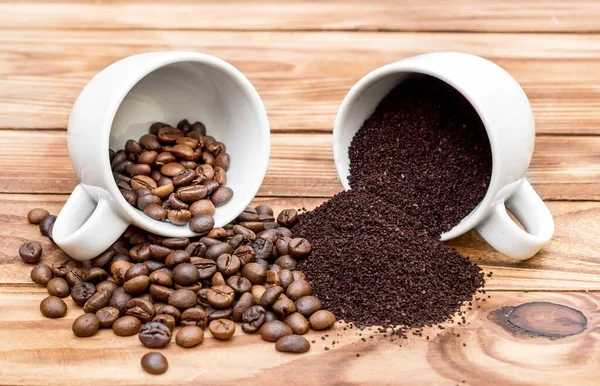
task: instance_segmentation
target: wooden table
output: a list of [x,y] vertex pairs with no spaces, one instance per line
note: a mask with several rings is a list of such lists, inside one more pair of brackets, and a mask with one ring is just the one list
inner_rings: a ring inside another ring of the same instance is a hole
[[[519,384],[600,384],[600,295],[600,34],[600,3],[596,0],[420,0],[323,1],[279,0],[196,1],[125,0],[1,1],[0,13],[0,383],[58,385],[91,383],[146,384],[297,384]],[[106,330],[91,338],[75,339],[69,327],[80,311],[69,301],[69,314],[61,320],[44,319],[37,308],[46,291],[29,281],[29,268],[18,257],[17,248],[26,240],[42,241],[46,263],[61,255],[24,217],[30,208],[41,206],[56,214],[77,182],[68,158],[65,133],[70,108],[83,85],[102,68],[125,56],[152,50],[190,50],[214,54],[234,64],[254,83],[265,103],[273,132],[270,168],[256,200],[276,207],[314,207],[341,189],[332,161],[331,132],[336,110],[347,91],[361,76],[381,65],[419,53],[442,50],[464,51],[490,58],[510,71],[524,87],[533,104],[538,132],[536,149],[528,177],[548,204],[556,222],[555,238],[535,257],[525,263],[511,263],[490,248],[473,232],[451,243],[493,275],[487,282],[487,294],[475,302],[464,323],[424,330],[423,334],[395,343],[377,336],[362,342],[358,333],[337,328],[323,341],[320,333],[309,336],[316,341],[309,353],[298,356],[281,354],[257,337],[239,333],[227,344],[209,338],[198,348],[186,350],[172,344],[165,350],[171,365],[169,373],[157,378],[143,373],[138,363],[145,350],[136,338],[118,338]],[[569,308],[520,308],[530,321],[529,333],[509,327],[501,308],[544,301]],[[575,335],[551,338],[540,336],[541,330]],[[331,350],[331,340],[340,341]]]

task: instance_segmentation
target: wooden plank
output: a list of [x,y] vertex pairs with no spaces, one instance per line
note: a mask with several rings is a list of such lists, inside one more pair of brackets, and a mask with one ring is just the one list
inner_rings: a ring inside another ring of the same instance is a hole
[[[116,337],[111,330],[102,330],[91,338],[75,338],[71,330],[72,320],[82,312],[67,298],[69,310],[66,317],[54,320],[44,319],[39,312],[39,302],[46,295],[42,289],[1,288],[0,293],[0,355],[3,365],[0,370],[3,383],[36,385],[95,384],[239,384],[280,385],[283,379],[288,384],[418,384],[437,385],[476,384],[512,385],[523,384],[594,384],[597,379],[597,364],[600,359],[600,344],[596,338],[600,314],[597,307],[600,297],[597,293],[552,293],[494,292],[484,301],[476,301],[472,311],[466,313],[466,324],[450,324],[443,330],[433,327],[425,328],[422,336],[408,335],[408,339],[391,341],[380,333],[362,332],[336,325],[332,331],[308,333],[307,338],[315,341],[308,353],[301,355],[277,353],[272,344],[261,340],[259,336],[243,334],[239,329],[229,342],[216,341],[207,331],[205,341],[193,349],[183,349],[172,342],[161,352],[169,359],[169,371],[160,377],[143,373],[139,359],[150,350],[143,347],[136,336]],[[494,322],[501,307],[521,305],[528,302],[549,302],[574,309],[561,308],[587,320],[587,325],[580,326],[574,319],[557,320],[555,314],[539,312],[528,314],[534,327],[549,318],[544,325],[561,330],[567,328],[584,331],[562,339],[553,339],[506,331],[504,323]]]
[[265,103],[273,131],[331,131],[338,107],[351,86],[368,72],[380,66],[410,56],[430,51],[463,51],[487,57],[506,68],[520,82],[531,99],[539,133],[600,134],[600,116],[594,112],[600,110],[600,35],[525,34],[403,33],[307,32],[250,32],[242,34],[234,32],[170,31],[56,31],[4,30],[0,34],[0,111],[3,117],[0,128],[65,128],[72,105],[83,86],[102,68],[126,56],[147,51],[168,50],[189,50],[209,53],[229,61],[246,74],[256,87]]
[[[0,193],[70,193],[77,183],[67,152],[66,133],[62,131],[26,131],[0,130]],[[331,134],[290,134],[274,133],[271,137],[272,142],[269,168],[258,195],[265,196],[299,196],[328,197],[342,190],[332,158]],[[537,137],[536,147],[528,177],[544,199],[579,200],[600,199],[600,137],[574,136],[542,136]]]
[[587,32],[599,30],[600,6],[596,0],[570,0],[557,2],[548,0],[505,1],[497,0],[480,1],[476,0],[448,1],[440,0],[411,1],[381,0],[367,2],[336,0],[321,1],[313,0],[291,0],[287,1],[267,0],[258,2],[254,0],[204,1],[183,0],[167,3],[156,0],[123,0],[98,2],[93,0],[25,1],[4,0],[0,2],[0,24],[1,28],[80,29],[178,29],[204,30],[208,29],[231,30],[337,30],[444,31]]
[[[493,290],[600,290],[598,279],[600,272],[600,251],[595,247],[600,237],[600,202],[550,202],[549,206],[556,223],[556,231],[553,240],[535,257],[523,263],[512,263],[500,254],[494,251],[474,232],[470,233],[450,242],[450,245],[482,266],[486,273],[493,272],[492,278],[487,278],[486,288]],[[38,227],[28,223],[26,219],[27,212],[34,207],[45,207],[52,213],[57,214],[68,196],[61,195],[13,195],[1,194],[0,199],[0,222],[4,225],[0,229],[0,285],[8,283],[25,285],[31,282],[29,275],[31,266],[23,263],[18,256],[18,249],[23,242],[34,239],[42,244],[44,252],[43,262],[50,263],[65,255],[54,245],[38,233]],[[325,198],[258,197],[254,203],[269,203],[277,213],[284,208],[302,208],[311,209],[324,202]]]

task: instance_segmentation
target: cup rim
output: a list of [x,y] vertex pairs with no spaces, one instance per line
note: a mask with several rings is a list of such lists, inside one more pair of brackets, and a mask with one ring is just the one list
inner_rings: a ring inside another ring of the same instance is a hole
[[500,176],[499,167],[500,159],[495,149],[497,141],[494,131],[489,131],[490,123],[483,111],[483,107],[457,83],[450,77],[446,76],[443,72],[437,71],[417,63],[406,60],[441,54],[448,54],[473,57],[485,61],[486,59],[470,54],[447,52],[445,53],[430,53],[416,56],[391,63],[378,68],[370,72],[363,77],[352,87],[343,100],[338,111],[334,124],[333,135],[333,149],[334,161],[340,181],[345,190],[351,190],[346,178],[341,178],[347,171],[341,166],[341,158],[344,154],[348,158],[348,149],[341,149],[339,137],[352,106],[367,89],[376,83],[398,73],[411,73],[431,76],[445,82],[463,95],[475,110],[480,118],[486,130],[492,155],[492,171],[485,196],[463,219],[450,230],[440,234],[440,240],[445,241],[455,238],[474,228],[486,216],[486,209],[491,206],[499,186]]
[[223,73],[231,79],[241,89],[255,109],[259,122],[258,127],[261,136],[266,146],[266,151],[262,154],[258,154],[260,167],[256,168],[261,177],[256,180],[254,186],[250,186],[242,192],[234,192],[234,194],[244,194],[247,198],[240,203],[239,214],[232,210],[230,214],[224,218],[223,223],[216,223],[215,226],[223,226],[235,219],[244,208],[251,203],[258,191],[266,174],[270,153],[270,128],[265,107],[257,91],[248,79],[236,68],[226,61],[211,55],[202,53],[181,51],[165,51],[161,52],[149,52],[131,56],[123,59],[115,63],[145,56],[149,57],[144,67],[136,67],[134,72],[128,79],[130,81],[113,94],[110,104],[106,111],[106,119],[100,126],[105,133],[102,137],[101,147],[108,150],[103,153],[100,162],[104,180],[108,181],[106,188],[110,194],[109,200],[118,206],[118,210],[129,219],[132,224],[155,234],[171,237],[197,237],[198,235],[189,228],[189,224],[179,226],[149,218],[141,211],[129,204],[121,194],[110,170],[109,143],[112,126],[117,112],[126,97],[135,86],[147,76],[157,70],[176,63],[193,62],[210,67]]

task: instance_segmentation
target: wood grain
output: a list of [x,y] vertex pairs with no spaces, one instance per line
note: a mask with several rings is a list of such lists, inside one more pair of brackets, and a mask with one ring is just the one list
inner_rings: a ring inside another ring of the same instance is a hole
[[[70,193],[77,183],[67,152],[66,133],[62,131],[25,131],[0,130],[0,193]],[[274,133],[272,139],[269,169],[259,192],[260,196],[328,197],[342,190],[333,161],[331,142],[331,134],[290,134]],[[536,147],[528,177],[544,199],[587,200],[600,198],[600,137],[576,136],[542,136],[537,136]]]
[[79,1],[13,1],[0,1],[0,28],[77,29],[154,29],[168,30],[179,29],[202,30],[352,30],[369,31],[373,30],[406,31],[445,31],[586,32],[599,31],[600,6],[596,0],[568,0],[559,2],[546,0],[507,1],[495,0],[484,1],[472,0],[451,1],[437,0],[414,1],[378,0],[368,2],[335,0],[322,1],[290,0],[283,2],[276,0],[265,0],[258,3],[252,0],[204,1],[183,0],[167,3],[155,0]]
[[[556,231],[553,239],[537,256],[524,262],[512,263],[499,253],[493,250],[474,232],[470,233],[450,242],[451,246],[483,267],[486,273],[493,272],[493,276],[487,278],[486,288],[493,290],[549,290],[553,291],[570,290],[600,290],[598,279],[600,272],[600,250],[595,246],[600,238],[600,202],[548,202],[556,223]],[[23,263],[18,255],[18,249],[23,242],[35,240],[41,243],[44,251],[42,262],[49,264],[66,255],[47,239],[39,234],[38,227],[27,222],[26,215],[29,210],[35,207],[45,207],[52,213],[57,214],[68,196],[62,195],[24,195],[0,194],[0,223],[5,224],[0,229],[0,285],[7,284],[25,285],[31,283],[29,276],[32,266]],[[323,198],[258,197],[254,204],[266,203],[272,206],[277,213],[283,208],[301,208],[312,209],[327,199]]]
[[[209,53],[225,59],[237,67],[252,81],[265,103],[273,131],[331,131],[337,110],[344,96],[362,76],[380,66],[406,57],[431,51],[463,51],[483,56],[496,62],[508,70],[522,85],[531,100],[539,133],[600,134],[600,76],[600,38],[594,34],[529,34],[324,32],[248,32],[182,31],[111,31],[1,30],[0,35],[0,109],[3,113],[0,128],[65,128],[72,105],[84,85],[101,69],[124,57],[146,51],[169,50],[189,50]],[[0,17],[6,17],[0,10]]]
[[[600,314],[598,307],[600,296],[595,293],[490,292],[490,298],[474,302],[474,310],[467,313],[465,325],[450,324],[443,330],[433,327],[424,329],[422,336],[408,335],[408,339],[392,341],[381,334],[364,332],[362,337],[355,329],[343,331],[343,324],[323,333],[311,332],[306,336],[315,342],[308,353],[299,355],[277,353],[272,345],[253,335],[245,335],[239,330],[231,341],[221,342],[211,338],[209,332],[203,344],[192,349],[183,349],[172,343],[161,351],[169,359],[170,371],[159,377],[144,374],[139,364],[141,356],[150,350],[143,347],[136,336],[124,338],[114,336],[111,330],[103,330],[91,338],[75,338],[71,331],[72,320],[83,312],[67,298],[69,310],[65,318],[56,320],[44,319],[39,312],[39,302],[46,294],[43,288],[3,288],[0,292],[0,375],[4,384],[60,385],[89,383],[96,384],[240,384],[280,385],[283,379],[288,384],[426,384],[430,385],[475,384],[570,384],[575,380],[580,384],[594,384],[600,353],[598,334]],[[508,331],[491,318],[499,308],[535,301],[547,301],[577,309],[587,318],[587,327],[582,333],[558,340],[539,337],[524,336]],[[332,340],[339,342],[332,346]]]

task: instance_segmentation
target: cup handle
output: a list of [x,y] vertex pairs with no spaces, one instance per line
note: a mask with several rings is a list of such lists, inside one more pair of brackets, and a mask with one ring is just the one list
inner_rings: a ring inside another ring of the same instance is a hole
[[90,260],[102,253],[116,241],[129,225],[128,221],[116,211],[111,203],[112,198],[104,189],[83,184],[79,184],[74,190],[57,217],[52,230],[52,237],[55,243],[65,252],[74,259],[81,261]]
[[[506,202],[496,203],[488,215],[476,228],[477,232],[496,250],[513,259],[518,261],[527,259],[535,255],[552,236],[554,232],[554,222],[548,208],[525,178],[513,194]],[[522,230],[509,216],[506,210],[507,208],[514,215],[527,231]]]

